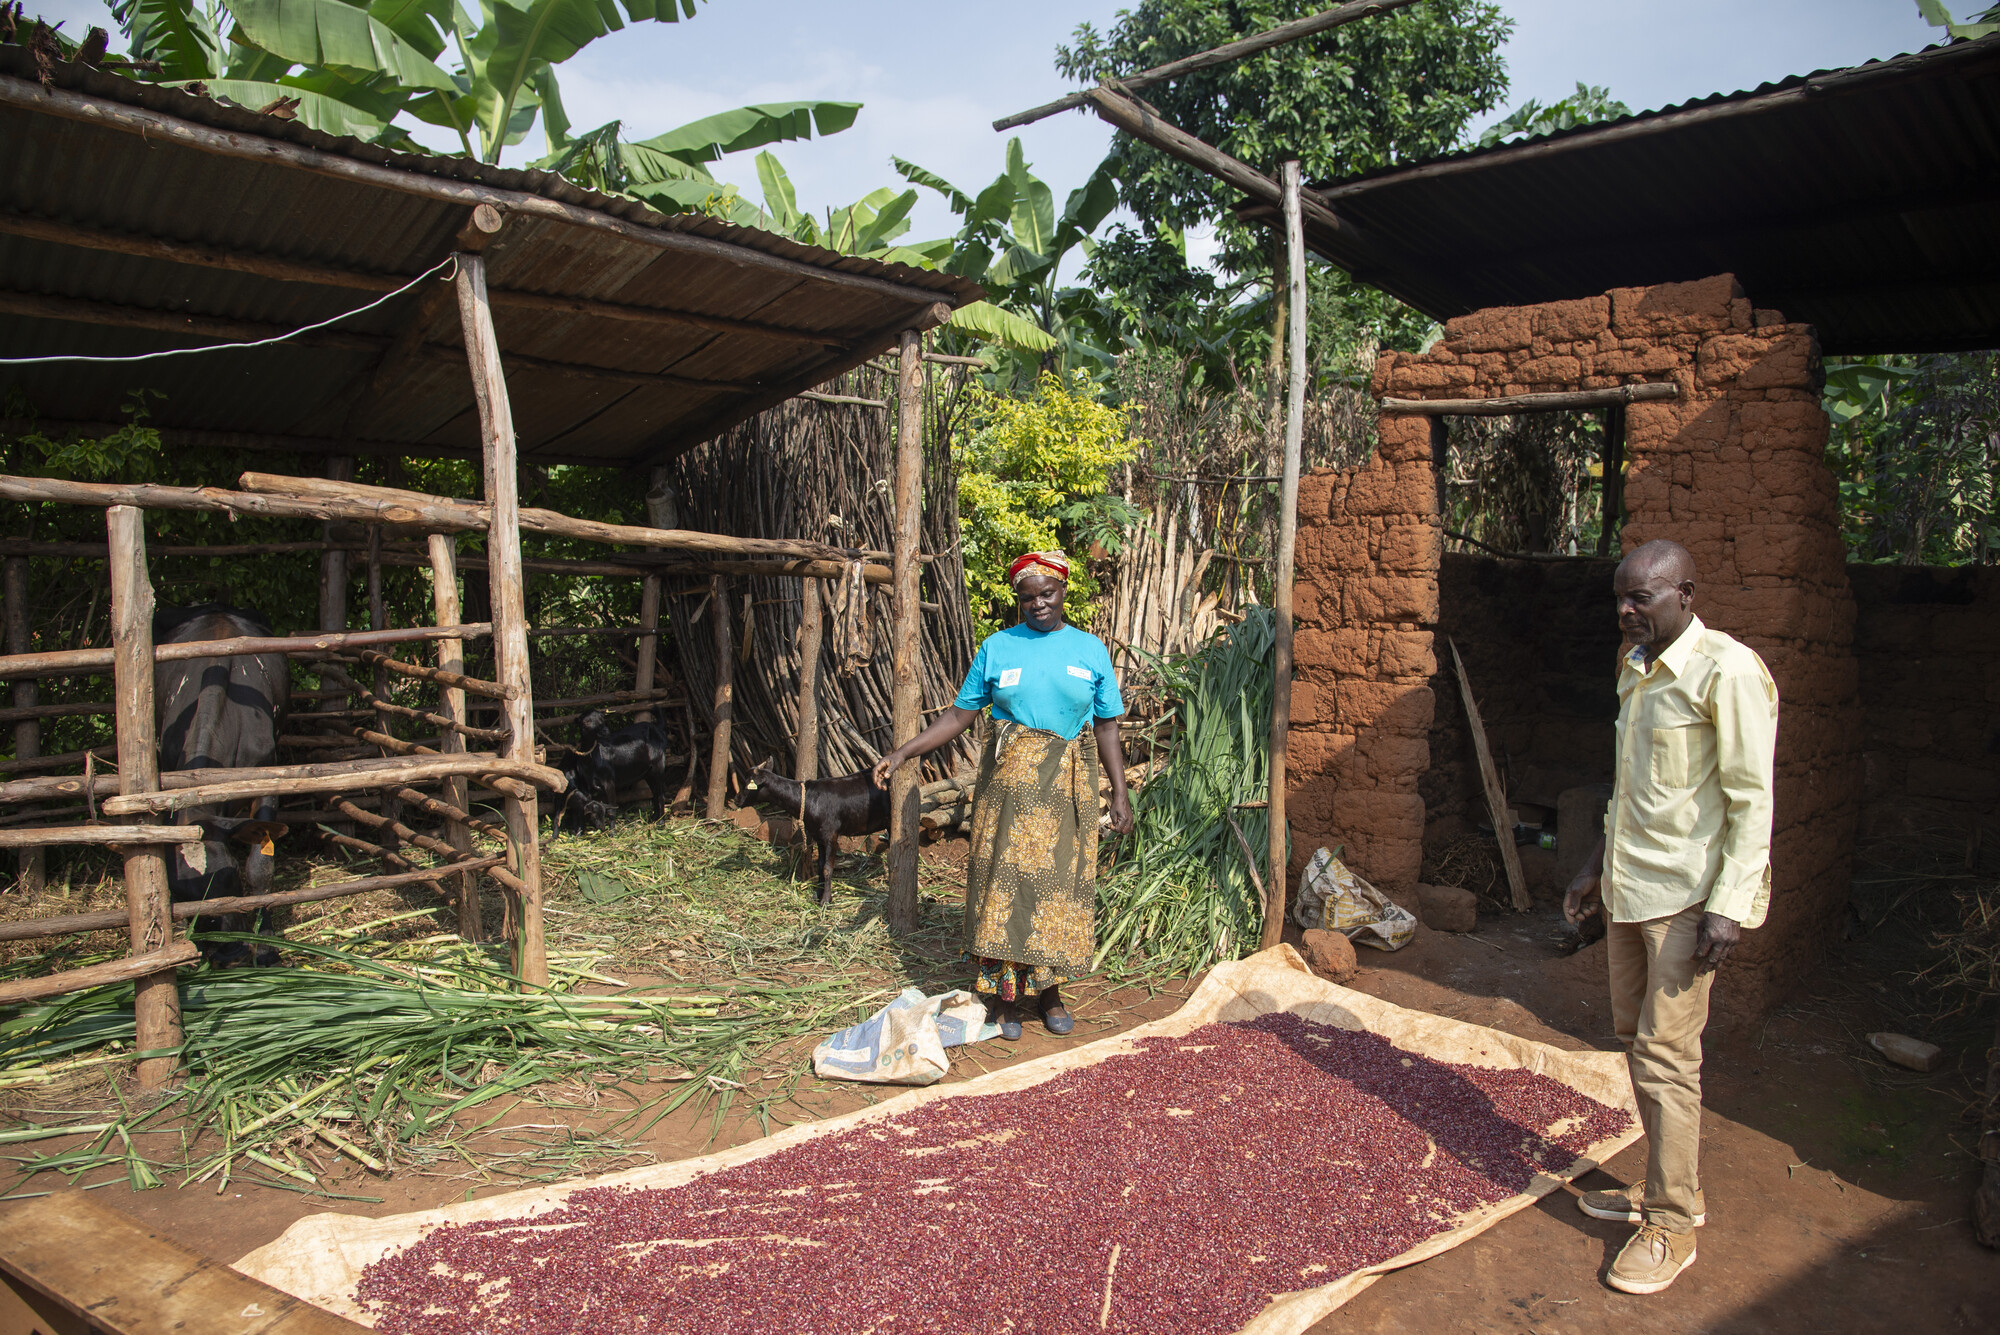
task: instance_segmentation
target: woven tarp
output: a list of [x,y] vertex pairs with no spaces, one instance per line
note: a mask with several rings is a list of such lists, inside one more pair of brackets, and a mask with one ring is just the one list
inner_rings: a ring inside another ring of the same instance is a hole
[[[1623,1055],[1593,1051],[1569,1052],[1485,1028],[1393,1005],[1316,978],[1292,948],[1281,945],[1239,962],[1216,967],[1175,1015],[1072,1050],[966,1081],[921,1089],[847,1116],[787,1128],[767,1138],[702,1157],[513,1192],[433,1210],[375,1219],[328,1213],[297,1221],[277,1239],[237,1261],[236,1269],[326,1309],[372,1326],[372,1314],[353,1298],[363,1268],[444,1224],[526,1218],[558,1208],[574,1192],[592,1187],[671,1188],[798,1144],[904,1114],[925,1103],[1032,1088],[1062,1074],[1135,1051],[1142,1039],[1180,1037],[1209,1023],[1246,1021],[1285,1011],[1312,1023],[1368,1031],[1403,1049],[1440,1062],[1536,1072],[1610,1107],[1633,1111],[1632,1095]],[[1386,1261],[1313,1288],[1277,1295],[1239,1335],[1299,1335],[1387,1272],[1447,1251],[1615,1154],[1638,1137],[1636,1116],[1625,1131],[1592,1144],[1569,1166],[1539,1174],[1521,1194],[1460,1215],[1452,1226]]]

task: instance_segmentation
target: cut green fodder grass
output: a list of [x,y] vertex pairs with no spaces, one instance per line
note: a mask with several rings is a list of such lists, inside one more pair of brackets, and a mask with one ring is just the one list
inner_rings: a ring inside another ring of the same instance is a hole
[[1267,797],[1274,618],[1268,608],[1252,608],[1244,621],[1194,655],[1172,659],[1147,658],[1175,706],[1179,726],[1169,755],[1133,797],[1135,831],[1116,850],[1098,885],[1099,948],[1095,964],[1116,978],[1155,971],[1189,975],[1217,962],[1236,959],[1259,942],[1264,912],[1244,845],[1261,876],[1268,856],[1268,812],[1260,805]]
[[[0,1014],[0,1091],[25,1123],[0,1133],[0,1157],[17,1175],[7,1194],[26,1194],[44,1173],[98,1187],[250,1183],[341,1198],[352,1179],[411,1172],[481,1184],[555,1179],[652,1158],[634,1145],[655,1123],[683,1108],[708,1108],[712,1136],[733,1112],[771,1129],[808,1079],[811,1042],[860,1018],[903,987],[954,967],[958,918],[946,877],[925,896],[921,933],[892,940],[881,922],[881,893],[852,858],[827,910],[786,874],[788,857],[732,827],[684,821],[662,826],[631,819],[595,838],[557,840],[545,858],[551,989],[526,991],[508,971],[504,945],[467,943],[439,929],[450,911],[440,905],[368,917],[354,900],[287,928],[287,968],[183,973],[186,1084],[160,1101],[128,1102],[117,1080],[134,1059],[131,985],[103,988]],[[589,1131],[553,1121],[503,1125],[535,1106],[582,1117]],[[5,972],[43,972],[50,962],[30,956],[12,961]],[[29,1109],[25,1101],[95,1106]],[[81,1135],[53,1151],[38,1142]]]

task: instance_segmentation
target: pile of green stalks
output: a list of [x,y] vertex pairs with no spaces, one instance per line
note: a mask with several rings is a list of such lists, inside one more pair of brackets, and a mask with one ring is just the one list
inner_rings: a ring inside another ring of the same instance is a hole
[[1134,794],[1135,833],[1111,844],[1110,864],[1098,884],[1099,949],[1095,966],[1115,975],[1163,971],[1186,974],[1239,957],[1260,940],[1264,912],[1256,882],[1268,853],[1267,795],[1275,617],[1268,608],[1254,607],[1244,621],[1192,656],[1150,662],[1173,706],[1177,727],[1167,759]]
[[[550,1179],[623,1160],[648,1158],[632,1141],[687,1102],[714,1099],[716,1128],[739,1092],[745,1060],[833,1024],[854,1008],[851,990],[822,982],[793,986],[766,983],[587,996],[559,989],[585,980],[619,984],[592,969],[595,952],[561,952],[552,962],[557,988],[529,989],[503,968],[504,950],[438,935],[388,944],[282,942],[291,967],[190,971],[182,976],[184,1082],[163,1099],[141,1099],[109,1084],[119,1110],[0,1132],[0,1150],[82,1133],[91,1139],[48,1153],[4,1154],[16,1174],[11,1196],[38,1173],[75,1179],[113,1170],[88,1188],[126,1180],[134,1189],[213,1182],[218,1193],[234,1180],[346,1199],[378,1200],[327,1189],[330,1178],[464,1163],[474,1183]],[[0,1013],[0,1090],[50,1089],[134,1060],[133,986],[123,983]],[[541,1123],[538,1136],[497,1124],[520,1100],[493,1111],[484,1105],[529,1091],[541,1105],[607,1112],[594,1132]],[[523,1149],[508,1150],[480,1137],[508,1137]]]

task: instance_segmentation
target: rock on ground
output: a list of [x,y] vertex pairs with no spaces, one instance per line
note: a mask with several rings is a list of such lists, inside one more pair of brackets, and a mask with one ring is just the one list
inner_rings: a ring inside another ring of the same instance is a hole
[[1419,884],[1417,888],[1419,904],[1419,917],[1424,924],[1436,930],[1462,933],[1476,930],[1478,899],[1473,892],[1457,887],[1447,887]]
[[1304,932],[1300,951],[1315,974],[1334,982],[1346,982],[1359,973],[1359,966],[1354,947],[1345,935],[1337,931],[1313,929]]

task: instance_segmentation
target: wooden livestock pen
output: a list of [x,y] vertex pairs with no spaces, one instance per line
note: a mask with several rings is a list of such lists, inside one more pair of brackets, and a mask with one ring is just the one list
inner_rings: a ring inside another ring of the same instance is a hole
[[[214,447],[323,458],[322,477],[246,471],[225,489],[0,476],[0,500],[104,508],[106,538],[63,553],[107,562],[112,645],[36,653],[25,599],[28,558],[55,552],[28,538],[6,541],[8,644],[0,675],[15,682],[17,749],[0,805],[83,800],[88,821],[0,826],[0,846],[22,850],[25,880],[40,848],[83,841],[117,849],[124,861],[127,912],[0,924],[0,940],[127,926],[127,958],[0,986],[0,1004],[136,978],[142,1082],[167,1080],[179,1045],[175,970],[196,952],[174,936],[165,858],[197,832],[163,822],[177,809],[265,795],[313,795],[380,840],[340,837],[387,859],[405,841],[442,857],[437,865],[205,906],[231,912],[410,883],[450,884],[465,936],[479,934],[478,878],[502,887],[517,975],[544,986],[536,799],[564,781],[538,757],[531,635],[630,634],[637,649],[633,690],[540,702],[544,712],[609,707],[643,712],[673,701],[657,670],[663,590],[702,580],[723,624],[729,579],[747,575],[891,586],[897,741],[918,731],[922,334],[980,291],[964,279],[818,251],[775,235],[587,192],[556,176],[394,153],[188,93],[69,64],[38,81],[28,52],[0,45],[0,374],[39,430],[97,434],[136,388],[154,395],[151,423],[167,447]],[[681,453],[892,348],[897,356],[896,534],[890,551],[593,520],[520,504],[519,469],[578,464],[626,469],[637,490]],[[145,518],[150,509],[318,522],[322,540],[246,545],[246,550],[317,553],[321,567],[317,633],[155,646]],[[248,771],[156,772],[153,665],[182,658],[280,653],[311,663],[329,685],[300,717],[334,731],[293,743],[325,746],[337,759]],[[530,627],[522,587],[530,569],[641,580],[638,627]],[[457,457],[479,461],[484,494],[475,500],[353,482],[355,458]],[[98,752],[40,757],[41,719],[107,711],[115,720],[117,775],[97,774]],[[898,776],[890,925],[914,923],[917,775]],[[420,565],[432,574],[434,625],[388,627],[378,577],[385,565]],[[717,635],[708,814],[721,815],[730,746],[732,657],[726,632]],[[37,705],[35,680],[110,674],[110,701]],[[598,561],[524,558],[522,533],[625,548]],[[816,674],[802,673],[794,753],[803,770],[816,758]],[[371,630],[347,630],[346,586],[357,550],[370,568]],[[457,578],[483,569],[491,620],[463,623]],[[436,705],[418,709],[386,699],[391,679],[437,687]],[[467,675],[464,644],[491,639],[492,679]],[[438,818],[443,838],[421,836],[398,819],[398,803]],[[475,781],[504,804],[502,826],[474,817]],[[435,729],[434,747],[394,736],[393,719]],[[394,658],[397,644],[433,645],[434,664]],[[821,599],[802,597],[801,632],[811,642]],[[366,545],[337,540],[333,524],[365,525]],[[482,538],[483,554],[458,556],[461,534]]]

